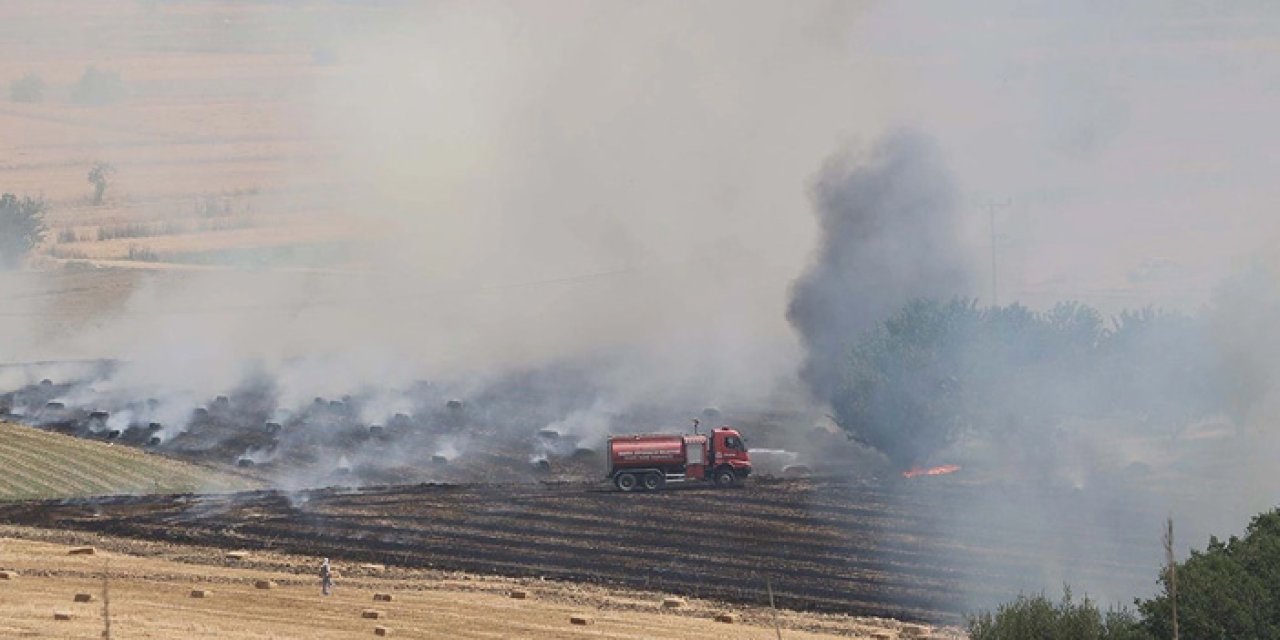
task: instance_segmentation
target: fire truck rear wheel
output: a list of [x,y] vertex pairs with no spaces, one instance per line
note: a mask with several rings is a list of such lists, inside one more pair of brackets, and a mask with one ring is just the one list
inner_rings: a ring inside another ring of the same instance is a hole
[[715,485],[722,488],[731,487],[737,484],[737,476],[732,470],[725,468],[717,471],[714,477]]
[[659,473],[653,472],[643,475],[642,483],[645,490],[654,491],[662,488],[664,482],[664,478]]
[[637,479],[632,473],[624,473],[617,476],[615,480],[615,484],[621,491],[628,492],[633,491],[637,485]]

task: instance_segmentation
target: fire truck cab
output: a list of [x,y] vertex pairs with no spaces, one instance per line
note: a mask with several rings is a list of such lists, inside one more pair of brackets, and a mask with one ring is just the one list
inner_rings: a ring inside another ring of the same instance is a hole
[[638,490],[658,490],[670,483],[709,481],[720,487],[737,486],[750,474],[752,467],[748,451],[740,433],[727,426],[714,429],[710,434],[641,434],[609,437],[607,449],[608,462],[607,477],[618,489],[627,492]]

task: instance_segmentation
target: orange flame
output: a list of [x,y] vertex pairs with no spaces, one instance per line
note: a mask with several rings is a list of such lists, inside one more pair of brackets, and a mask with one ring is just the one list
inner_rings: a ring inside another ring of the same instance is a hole
[[904,478],[912,478],[920,476],[934,476],[950,474],[960,470],[961,466],[950,464],[927,468],[915,467],[902,473]]

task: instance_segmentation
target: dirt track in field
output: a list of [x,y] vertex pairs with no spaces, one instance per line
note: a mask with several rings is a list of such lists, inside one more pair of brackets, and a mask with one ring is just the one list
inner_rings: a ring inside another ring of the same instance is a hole
[[518,576],[532,576],[661,590],[744,603],[767,603],[766,580],[771,582],[780,607],[953,623],[976,603],[1004,601],[1020,588],[1039,588],[1046,564],[1063,555],[1066,541],[1079,546],[1068,575],[1074,585],[1121,581],[1147,582],[1154,573],[1147,562],[1149,540],[1101,535],[1099,523],[1080,520],[1046,523],[1044,528],[989,530],[980,518],[949,507],[980,488],[936,477],[927,483],[903,482],[877,486],[831,481],[761,481],[736,491],[694,488],[649,494],[618,494],[583,485],[419,485],[289,493],[273,491],[216,496],[156,496],[13,504],[0,507],[0,522],[73,529],[170,542],[332,556],[348,560]]

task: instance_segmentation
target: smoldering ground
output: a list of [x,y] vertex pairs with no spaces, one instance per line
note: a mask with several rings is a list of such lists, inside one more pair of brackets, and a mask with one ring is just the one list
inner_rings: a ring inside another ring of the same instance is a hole
[[[990,298],[988,262],[994,244],[999,297],[1045,311],[1068,299],[1099,308],[1104,325],[1124,307],[1171,306],[1195,315],[1217,285],[1271,245],[1277,231],[1272,157],[1275,62],[1256,53],[1270,45],[1276,10],[1258,3],[1211,15],[1195,5],[1135,5],[1115,13],[1096,6],[910,4],[564,3],[548,9],[470,2],[367,7],[346,3],[340,20],[308,22],[297,15],[230,19],[216,47],[266,46],[284,23],[333,59],[322,74],[287,88],[308,97],[278,115],[335,147],[282,198],[323,204],[355,228],[347,249],[320,269],[200,272],[146,278],[100,317],[52,333],[44,325],[61,307],[23,289],[0,322],[14,339],[0,344],[5,360],[114,358],[110,373],[85,377],[23,372],[22,382],[54,381],[52,403],[162,425],[164,446],[211,449],[266,465],[296,458],[294,485],[325,483],[341,468],[355,481],[437,473],[423,461],[480,451],[502,433],[514,471],[578,450],[538,431],[590,440],[611,429],[674,427],[707,408],[792,405],[802,440],[833,398],[829,375],[849,350],[914,298]],[[1247,365],[1227,370],[1225,387],[1263,398],[1218,430],[1213,416],[1152,424],[1143,411],[1116,411],[1072,390],[1089,369],[1021,379],[1039,386],[992,407],[1011,414],[937,447],[901,446],[899,421],[882,418],[846,428],[881,433],[880,476],[906,463],[963,461],[967,477],[1014,486],[1008,494],[984,489],[955,509],[991,514],[991,529],[1056,540],[1051,518],[1080,514],[1107,536],[1159,534],[1144,512],[1165,512],[1223,533],[1266,500],[1271,487],[1243,451],[1267,451],[1269,374],[1270,325],[1248,310],[1213,315],[1209,332],[1122,353],[1157,371],[1177,353],[1227,354]],[[1024,587],[1057,588],[1087,544],[1065,541]],[[1170,469],[1235,500],[1183,507]],[[1022,366],[967,349],[963,361],[1015,381]],[[1076,586],[1107,598],[1131,595],[1131,588],[1093,575]],[[264,90],[255,86],[181,87],[208,96]],[[236,424],[247,435],[225,438],[218,421]],[[1158,406],[1159,384],[1133,406]],[[1173,444],[1153,448],[1150,434],[1163,430]],[[878,457],[844,441],[849,456]],[[401,428],[412,446],[388,445]],[[814,398],[796,390],[800,369]],[[1002,440],[981,429],[1014,429]]]

